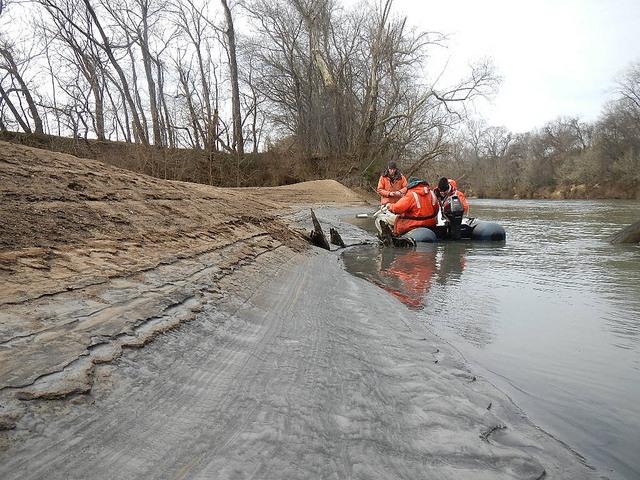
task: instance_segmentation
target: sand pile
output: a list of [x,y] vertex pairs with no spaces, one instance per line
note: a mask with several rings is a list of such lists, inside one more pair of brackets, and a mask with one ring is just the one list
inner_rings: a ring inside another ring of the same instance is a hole
[[[85,358],[90,351],[101,351],[99,362],[119,356],[122,346],[141,346],[157,333],[192,317],[202,304],[222,295],[217,286],[239,266],[253,263],[266,254],[286,255],[309,248],[301,235],[280,219],[281,214],[311,203],[361,203],[360,199],[347,188],[332,180],[319,181],[279,188],[227,189],[158,179],[122,170],[96,161],[0,142],[0,320],[0,390],[15,389],[21,398],[58,397],[92,388],[88,372],[97,361]],[[68,372],[80,362],[83,367],[68,381]]]

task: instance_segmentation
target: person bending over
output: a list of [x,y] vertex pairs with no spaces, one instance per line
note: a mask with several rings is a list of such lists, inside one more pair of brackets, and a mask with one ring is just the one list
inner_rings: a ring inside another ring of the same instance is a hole
[[464,215],[467,215],[469,211],[469,205],[463,192],[457,189],[457,181],[443,177],[439,180],[438,185],[434,190],[437,197],[441,204],[449,197],[455,195],[459,198],[464,210]]
[[421,227],[434,228],[437,222],[437,216],[440,206],[435,194],[430,188],[428,182],[420,179],[411,179],[407,186],[407,194],[395,203],[383,205],[381,213],[375,216],[375,224],[382,237],[384,237],[384,228],[383,223],[391,227],[394,236],[398,236],[417,228]]

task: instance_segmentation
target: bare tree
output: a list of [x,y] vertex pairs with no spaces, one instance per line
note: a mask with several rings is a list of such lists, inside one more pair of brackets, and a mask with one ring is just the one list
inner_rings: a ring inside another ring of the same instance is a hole
[[258,152],[261,136],[262,129],[264,125],[265,120],[261,110],[260,106],[265,100],[256,87],[254,80],[255,71],[253,55],[249,52],[245,57],[246,67],[242,73],[242,77],[243,83],[248,87],[248,93],[241,96],[245,102],[245,110],[246,114],[243,120],[243,128],[245,121],[251,118],[250,130],[252,141],[252,149],[254,154]]
[[[140,140],[142,144],[148,145],[148,140],[139,117],[137,108],[129,89],[129,83],[123,70],[114,53],[113,45],[107,36],[94,8],[92,6],[89,0],[83,0],[88,13],[94,23],[99,35],[99,40],[94,39],[91,33],[80,27],[72,21],[69,22],[76,28],[76,30],[90,40],[98,45],[104,50],[119,78],[122,89],[122,93],[128,104],[134,125],[134,130],[136,134],[136,138]],[[49,0],[45,0],[51,3],[56,3]]]
[[226,0],[220,0],[224,11],[226,22],[226,28],[225,32],[227,44],[227,49],[230,71],[232,94],[233,137],[233,148],[240,156],[244,156],[244,143],[242,129],[242,121],[240,109],[240,97],[238,77],[238,72],[236,48],[236,37],[232,15]]
[[419,170],[433,158],[446,152],[447,138],[454,126],[464,118],[464,105],[478,95],[491,93],[496,80],[488,63],[484,63],[473,69],[469,78],[442,90],[433,85],[425,84],[420,75],[425,63],[427,49],[441,46],[445,39],[440,33],[408,29],[406,19],[392,15],[392,0],[387,0],[371,10],[363,9],[347,12],[334,8],[331,2],[253,0],[244,4],[249,16],[254,20],[255,40],[260,77],[255,86],[270,103],[271,121],[284,127],[292,133],[307,154],[344,155],[360,159],[359,169],[364,172],[377,171],[380,164],[390,157],[407,159],[410,169]]
[[[103,51],[117,76],[118,88],[129,108],[128,113],[133,121],[134,137],[143,144],[148,145],[148,140],[144,134],[144,130],[136,104],[132,96],[127,77],[115,53],[116,46],[105,31],[102,23],[95,9],[89,0],[39,0],[39,3],[46,7],[48,11],[57,17],[58,21],[68,25],[68,29],[80,35],[90,43]],[[109,77],[112,83],[116,83],[115,78],[105,71],[105,76]],[[114,104],[112,98],[110,103]],[[96,121],[96,130],[98,126]]]
[[[161,125],[163,121],[161,112],[162,100],[158,94],[158,83],[161,73],[158,69],[154,72],[160,58],[160,52],[153,53],[153,40],[161,40],[163,46],[160,50],[165,50],[173,35],[170,31],[165,39],[161,39],[162,35],[158,33],[164,30],[163,24],[165,24],[164,13],[168,7],[167,1],[159,0],[125,0],[111,1],[101,0],[102,5],[122,31],[127,41],[127,49],[132,62],[131,67],[134,71],[136,61],[132,48],[135,44],[139,47],[147,89],[153,144],[159,146],[163,145],[163,137],[166,132],[162,131]],[[141,116],[144,116],[139,94],[136,99]]]
[[11,111],[15,119],[25,132],[31,133],[28,118],[24,112],[20,112],[10,97],[10,93],[16,93],[18,102],[20,102],[23,97],[26,102],[28,110],[34,125],[33,132],[39,134],[44,133],[42,120],[39,113],[34,99],[28,86],[23,73],[30,60],[30,55],[25,55],[21,58],[17,57],[15,47],[6,40],[0,37],[0,72],[4,71],[11,83],[11,87],[5,90],[0,84],[0,95]]
[[[177,5],[174,21],[184,36],[188,38],[195,57],[197,69],[193,74],[195,78],[191,81],[192,73],[191,65],[185,67],[184,60],[187,51],[182,50],[178,52],[178,61],[174,60],[179,76],[180,89],[186,102],[190,117],[190,123],[194,129],[195,144],[199,148],[201,138],[206,149],[212,151],[219,151],[218,145],[220,140],[218,130],[217,105],[218,101],[216,67],[211,60],[211,47],[210,40],[214,37],[208,30],[215,27],[212,21],[206,17],[205,13],[208,7],[208,1],[204,2],[200,5],[195,5],[192,0],[181,0]],[[213,89],[210,81],[213,74]],[[187,96],[186,91],[192,92]]]
[[[68,2],[64,4],[58,4],[59,9],[53,8],[46,0],[43,4],[53,25],[48,25],[45,21],[40,22],[39,27],[57,45],[62,48],[56,50],[59,57],[73,70],[80,72],[88,84],[93,98],[93,111],[89,111],[94,130],[98,139],[102,140],[106,139],[105,126],[105,75],[106,61],[101,50],[95,43],[80,35],[76,35],[76,31],[66,18],[72,18],[88,32],[92,30],[92,20],[81,3],[75,2]],[[63,7],[67,8],[66,15],[61,15],[60,11]],[[54,83],[53,88],[54,99],[57,90]],[[57,76],[61,76],[61,72],[57,72]],[[57,82],[63,84],[64,80]]]
[[636,130],[640,135],[640,62],[636,62],[628,67],[628,68],[619,78],[616,83],[616,87],[615,92],[620,96],[616,103],[619,113],[624,113],[630,123],[634,124]]

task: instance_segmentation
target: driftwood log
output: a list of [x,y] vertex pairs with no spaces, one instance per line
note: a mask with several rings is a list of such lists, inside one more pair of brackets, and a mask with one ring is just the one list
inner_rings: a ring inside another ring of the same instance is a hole
[[632,243],[640,243],[640,221],[639,221],[623,229],[615,234],[610,238],[610,242],[614,244]]
[[338,232],[335,228],[330,228],[330,243],[338,246],[342,248],[345,248],[346,246],[343,240]]
[[312,244],[321,248],[328,250],[330,250],[330,246],[317,218],[313,210],[310,208],[312,221],[313,222],[314,228],[310,233],[309,237]]

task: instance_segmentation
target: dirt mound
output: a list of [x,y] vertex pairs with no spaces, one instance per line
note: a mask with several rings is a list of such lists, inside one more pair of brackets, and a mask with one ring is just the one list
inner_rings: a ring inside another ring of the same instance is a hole
[[310,205],[325,204],[337,204],[341,205],[348,204],[367,204],[360,195],[334,180],[318,180],[277,187],[265,187],[257,189],[258,193],[269,199],[280,202],[285,204],[291,201],[297,204],[306,204]]
[[326,203],[348,204],[362,202],[357,195],[337,182],[329,180],[307,182],[284,187],[229,189],[172,181],[166,181],[116,168],[97,161],[6,143],[0,141],[0,211],[3,221],[3,228],[0,232],[0,250],[72,244],[93,239],[139,240],[153,242],[190,232],[200,232],[226,225],[241,223],[259,224],[265,220],[272,220],[275,211],[291,205]]
[[[86,387],[86,375],[93,365],[89,352],[103,345],[115,356],[122,346],[139,346],[153,338],[155,332],[174,326],[176,319],[187,319],[205,303],[214,300],[237,269],[256,264],[269,256],[276,265],[279,257],[309,248],[302,235],[282,220],[283,214],[311,203],[353,204],[362,202],[357,196],[335,181],[311,182],[279,188],[228,189],[158,179],[117,168],[93,160],[0,142],[0,340],[4,348],[0,352],[0,390],[32,387],[36,379],[48,385],[60,375],[66,378],[70,367],[83,358],[81,389]],[[24,398],[65,395],[78,389],[67,384],[61,388],[18,392]]]

